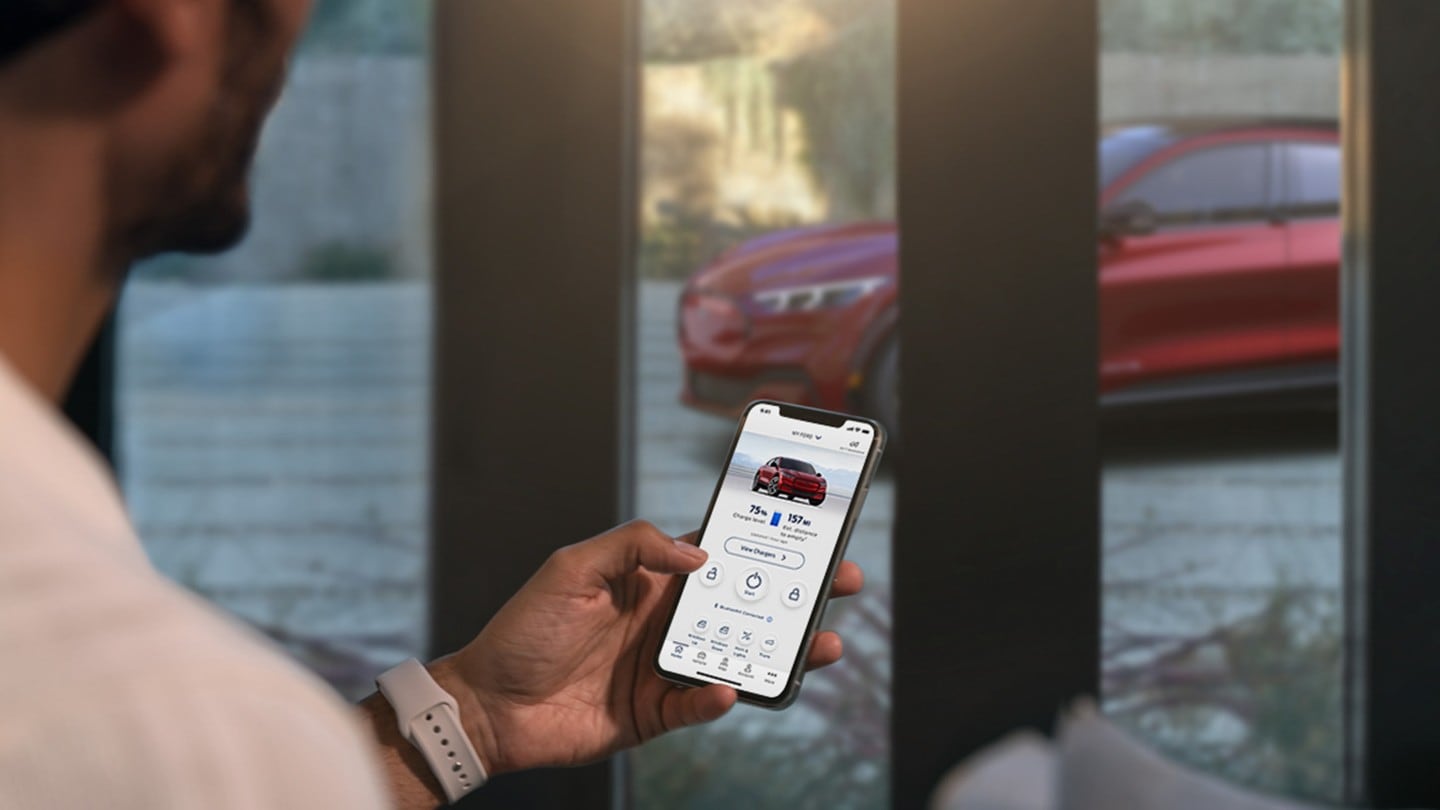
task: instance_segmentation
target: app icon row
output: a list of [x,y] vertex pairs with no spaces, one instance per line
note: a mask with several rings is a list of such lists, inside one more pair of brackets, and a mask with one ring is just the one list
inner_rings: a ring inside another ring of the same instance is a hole
[[718,641],[734,643],[737,647],[748,647],[758,641],[760,649],[768,654],[774,652],[778,646],[778,638],[771,633],[761,637],[754,629],[739,627],[727,621],[715,622],[708,617],[700,617],[693,623],[692,628],[695,633],[703,636],[709,634]]
[[[758,667],[752,662],[747,661],[743,662],[737,661],[733,663],[728,656],[708,656],[705,650],[697,650],[693,657],[694,663],[700,666],[715,665],[717,672],[738,675],[746,679],[758,676],[763,677],[767,683],[774,683],[781,676],[778,671]],[[681,650],[676,649],[676,655],[680,654]]]

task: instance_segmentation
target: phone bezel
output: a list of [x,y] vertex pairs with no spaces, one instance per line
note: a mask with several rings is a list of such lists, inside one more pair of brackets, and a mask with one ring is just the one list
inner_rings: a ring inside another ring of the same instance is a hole
[[[848,420],[870,425],[874,433],[845,518],[821,588],[812,607],[803,642],[790,668],[787,687],[773,699],[736,687],[739,699],[746,703],[772,709],[784,709],[796,701],[805,673],[804,663],[823,617],[839,564],[843,560],[851,535],[885,446],[885,431],[881,424],[869,418],[771,400],[755,400],[745,406],[737,423],[735,433],[725,455],[725,463],[708,506],[697,538],[702,537],[709,524],[728,472],[730,463],[752,409],[764,405],[776,407],[782,416],[838,429]],[[664,667],[662,655],[673,626],[680,599],[690,584],[688,576],[672,604],[660,643],[655,650],[653,667],[663,679],[690,686],[706,686],[713,682],[670,671]]]

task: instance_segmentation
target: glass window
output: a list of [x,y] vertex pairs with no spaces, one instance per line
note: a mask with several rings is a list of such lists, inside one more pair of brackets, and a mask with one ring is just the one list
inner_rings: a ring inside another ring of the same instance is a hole
[[1316,219],[1243,229],[1211,227],[1262,209],[1272,168],[1263,155],[1271,147],[1278,162],[1300,128],[1329,144],[1305,144],[1305,159],[1291,155],[1290,188],[1304,199],[1333,205],[1338,189],[1338,112],[1342,14],[1340,0],[1261,0],[1199,4],[1183,0],[1102,0],[1101,122],[1162,124],[1196,139],[1252,130],[1254,144],[1207,150],[1161,168],[1128,192],[1190,225],[1158,249],[1148,240],[1109,240],[1100,250],[1103,560],[1102,692],[1106,714],[1162,753],[1226,780],[1272,792],[1333,802],[1341,799],[1344,758],[1341,478],[1338,405],[1340,231],[1338,222]]
[[1342,173],[1341,151],[1339,145],[1323,144],[1293,143],[1286,146],[1289,163],[1289,191],[1287,198],[1290,214],[1298,216],[1338,216],[1340,212],[1340,200]]
[[123,492],[150,556],[164,573],[261,629],[352,698],[369,693],[378,671],[425,648],[430,303],[427,7],[421,3],[391,4],[374,0],[322,1],[262,140],[253,179],[254,228],[240,249],[216,258],[163,257],[136,268],[126,288],[119,318],[117,446]]
[[1142,202],[1157,212],[1157,223],[1167,226],[1183,226],[1210,223],[1237,222],[1265,219],[1267,211],[1267,147],[1258,143],[1205,149],[1183,155],[1148,172],[1122,192],[1120,204]]
[[[638,291],[636,514],[678,534],[696,529],[722,471],[736,416],[747,401],[763,397],[870,415],[893,428],[899,348],[895,338],[897,266],[894,177],[894,0],[646,0],[641,5],[643,45]],[[845,661],[806,678],[798,703],[783,713],[741,706],[716,725],[661,737],[629,757],[631,803],[638,808],[816,807],[873,808],[887,805],[891,606],[889,564],[893,481],[882,465],[848,550],[867,572],[866,592],[829,607],[824,624],[846,636]],[[789,458],[769,457],[773,464],[791,466]]]
[[1101,190],[1108,188],[1123,176],[1154,154],[1174,143],[1176,138],[1167,127],[1155,125],[1125,126],[1109,127],[1102,131],[1099,160],[1099,177]]

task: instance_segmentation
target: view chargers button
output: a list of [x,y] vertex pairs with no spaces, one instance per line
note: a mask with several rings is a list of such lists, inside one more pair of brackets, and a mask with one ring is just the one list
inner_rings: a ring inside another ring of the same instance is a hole
[[725,541],[724,548],[732,556],[765,563],[789,569],[799,569],[805,564],[805,556],[797,551],[781,548],[736,537],[730,537]]
[[757,568],[751,568],[742,573],[736,582],[735,588],[738,595],[747,601],[756,601],[764,597],[768,591],[769,585],[769,576]]

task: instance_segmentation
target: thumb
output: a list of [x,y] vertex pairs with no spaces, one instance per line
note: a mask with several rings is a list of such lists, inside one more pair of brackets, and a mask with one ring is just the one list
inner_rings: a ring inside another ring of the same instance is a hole
[[663,728],[670,730],[711,722],[725,715],[736,703],[738,696],[733,687],[717,684],[711,684],[703,687],[691,688],[678,687],[669,690],[662,699],[661,714]]

